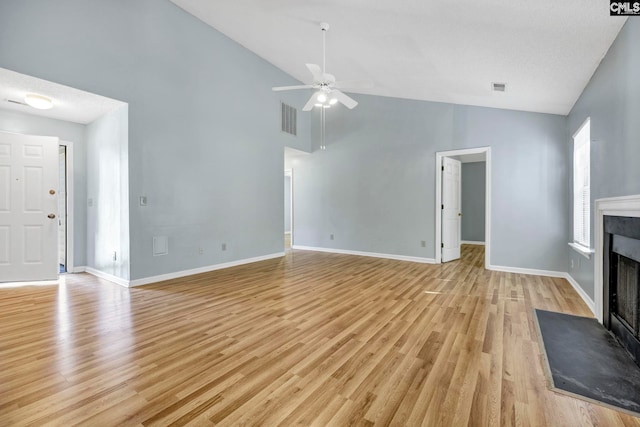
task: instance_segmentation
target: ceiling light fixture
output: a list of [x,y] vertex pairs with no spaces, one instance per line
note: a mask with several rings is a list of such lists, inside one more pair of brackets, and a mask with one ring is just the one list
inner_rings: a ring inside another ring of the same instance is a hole
[[317,97],[317,100],[322,103],[324,103],[327,99],[326,95],[324,93],[320,93]]
[[52,99],[42,95],[34,94],[30,93],[25,96],[24,100],[26,104],[32,107],[37,109],[44,110],[50,109],[53,107],[53,103]]
[[332,105],[336,104],[339,101],[335,98],[331,98],[333,99],[330,99],[329,104]]

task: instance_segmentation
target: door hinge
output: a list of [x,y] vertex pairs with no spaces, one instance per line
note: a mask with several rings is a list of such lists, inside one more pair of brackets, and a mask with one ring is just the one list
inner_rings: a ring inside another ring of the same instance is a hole
[[444,171],[445,170],[444,166],[445,165],[441,166],[441,170]]
[[441,208],[442,209],[444,209],[444,205],[442,203]]
[[444,243],[441,243],[441,248],[444,248]]

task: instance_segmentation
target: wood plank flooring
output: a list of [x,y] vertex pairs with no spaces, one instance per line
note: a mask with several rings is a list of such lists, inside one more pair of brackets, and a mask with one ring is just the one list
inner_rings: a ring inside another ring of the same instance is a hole
[[127,289],[85,274],[65,276],[61,285],[0,289],[0,425],[57,425],[122,426],[181,425],[344,426],[348,425],[445,426],[625,426],[640,425],[636,418],[547,390],[532,313],[533,307],[589,316],[589,310],[566,280],[483,270],[484,254],[482,246],[464,246],[462,260],[440,265],[426,265],[407,262],[292,250],[286,257],[131,289]]

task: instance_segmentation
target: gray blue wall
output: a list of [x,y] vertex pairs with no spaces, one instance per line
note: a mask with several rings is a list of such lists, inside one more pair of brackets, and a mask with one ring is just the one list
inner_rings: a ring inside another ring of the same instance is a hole
[[461,169],[462,173],[461,186],[461,207],[463,215],[461,222],[461,237],[463,241],[485,242],[485,226],[486,166],[486,162],[473,162],[471,163],[463,163]]
[[[45,79],[126,102],[129,106],[130,279],[135,279],[281,252],[283,247],[283,145],[309,151],[309,114],[298,114],[298,138],[291,138],[280,132],[280,100],[299,107],[305,104],[308,93],[273,93],[270,86],[293,84],[297,81],[166,0],[58,0],[26,0],[0,2],[0,67]],[[157,235],[169,235],[169,255],[152,257],[152,238]],[[148,206],[139,206],[138,197],[147,196]],[[221,251],[221,243],[227,243],[227,251]]]
[[291,230],[291,176],[285,176],[284,179],[284,232],[290,232]]
[[[284,144],[306,151],[316,149],[295,168],[296,244],[434,258],[435,152],[485,146],[492,147],[492,265],[559,271],[567,271],[570,216],[570,154],[566,117],[559,116],[360,95],[353,95],[361,104],[355,109],[333,108],[327,119],[327,151],[317,151],[317,117],[299,113],[298,139],[279,132],[280,99],[301,108],[309,93],[272,93],[272,85],[296,84],[295,80],[165,0],[90,0],[0,2],[0,67],[32,75],[129,103],[129,171],[130,279],[135,279],[283,251],[284,195],[282,181]],[[606,169],[618,175],[613,184],[594,184],[593,196],[622,194],[638,185],[640,172],[630,167],[640,149],[631,143],[637,132],[638,90],[634,80],[638,73],[638,53],[631,40],[638,40],[638,24],[626,25],[618,42],[570,116],[569,131],[588,114],[592,116],[592,135],[603,142],[594,145],[593,159],[614,143],[623,151],[613,156],[628,167],[618,168],[605,159],[594,164],[594,180]],[[154,235],[169,235],[169,256],[153,257],[150,245]],[[139,206],[138,197],[147,196],[148,206]]]
[[74,190],[73,201],[73,226],[74,232],[73,247],[74,267],[85,266],[86,240],[86,157],[85,126],[80,124],[30,115],[12,111],[0,109],[0,130],[33,135],[54,136],[73,144],[73,163],[74,173],[73,186]]
[[[561,116],[360,95],[353,95],[360,103],[353,111],[338,108],[327,113],[326,148],[300,160],[295,170],[294,198],[296,205],[294,229],[296,245],[434,258],[435,200],[435,155],[437,151],[489,146],[492,150],[492,265],[566,272],[568,227],[568,186],[565,117]],[[314,145],[318,147],[318,129],[314,128]],[[421,246],[422,239],[427,242],[426,248]]]
[[[640,20],[631,17],[624,26],[572,110],[568,117],[568,140],[566,144],[567,156],[573,155],[571,137],[587,117],[591,117],[591,190],[592,214],[591,225],[592,247],[594,229],[593,216],[594,200],[600,198],[640,194],[640,86],[639,82],[640,70]],[[569,260],[568,271],[590,297],[594,298],[593,256],[588,260],[573,250],[566,248],[574,268]],[[568,187],[572,184],[569,178]]]
[[97,119],[86,127],[87,163],[87,244],[87,266],[106,273],[128,280],[130,264],[129,233],[129,195],[128,130],[128,106],[125,105]]

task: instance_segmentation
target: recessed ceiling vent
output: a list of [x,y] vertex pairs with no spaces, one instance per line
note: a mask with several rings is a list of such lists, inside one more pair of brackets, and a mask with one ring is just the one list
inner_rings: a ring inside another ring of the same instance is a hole
[[504,83],[498,83],[494,82],[493,84],[492,82],[492,90],[495,92],[505,92],[506,90],[506,84]]
[[289,134],[295,136],[297,135],[297,110],[293,107],[281,101],[281,131]]

